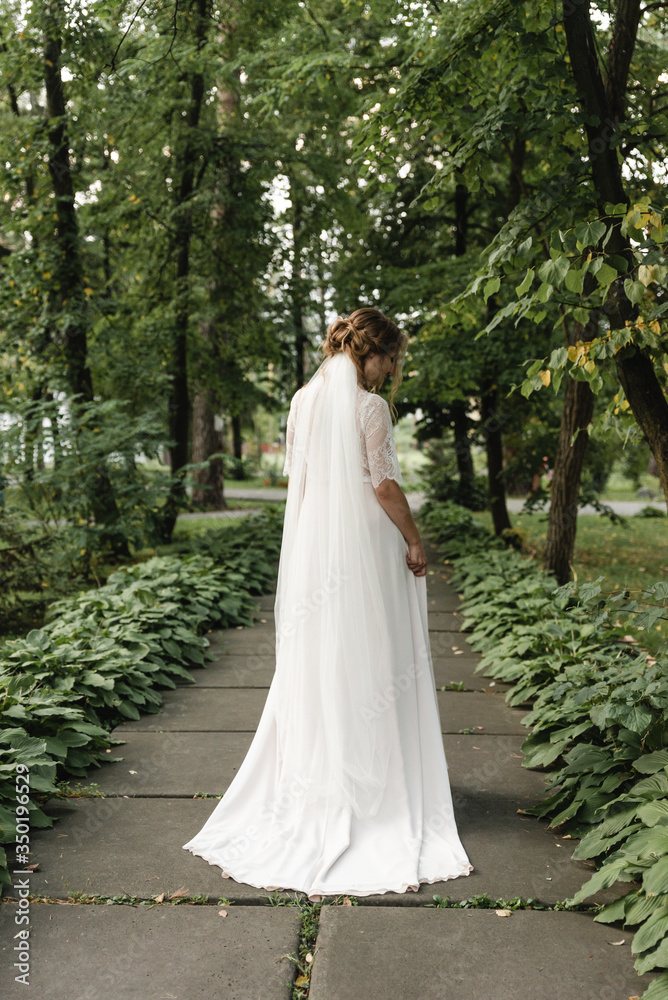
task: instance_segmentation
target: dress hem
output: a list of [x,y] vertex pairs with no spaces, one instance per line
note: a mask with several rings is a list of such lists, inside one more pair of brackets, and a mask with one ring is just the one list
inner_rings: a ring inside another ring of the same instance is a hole
[[311,902],[320,902],[324,897],[341,895],[354,896],[360,896],[381,895],[389,892],[404,893],[408,891],[418,891],[421,884],[432,884],[443,881],[453,880],[460,877],[467,877],[474,868],[470,863],[462,870],[454,874],[444,876],[440,875],[433,878],[420,878],[417,883],[402,883],[400,887],[362,889],[330,890],[319,892],[294,886],[266,885],[261,885],[245,879],[240,879],[217,862],[210,860],[195,849],[184,845],[184,849],[190,851],[193,855],[201,857],[211,865],[219,867],[223,878],[231,878],[239,884],[244,884],[270,891],[296,891],[304,893]]

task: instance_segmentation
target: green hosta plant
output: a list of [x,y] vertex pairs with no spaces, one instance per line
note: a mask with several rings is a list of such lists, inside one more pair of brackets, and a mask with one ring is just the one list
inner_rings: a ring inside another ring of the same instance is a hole
[[[65,775],[84,777],[88,768],[110,758],[106,752],[114,743],[109,730],[125,719],[138,719],[141,712],[157,712],[162,702],[161,690],[191,679],[188,668],[206,665],[208,640],[201,633],[206,628],[251,625],[254,605],[250,592],[259,593],[271,586],[280,544],[281,519],[277,511],[250,520],[239,532],[228,528],[210,547],[217,556],[198,554],[156,557],[112,574],[104,586],[52,604],[46,625],[0,648],[0,742],[5,760],[0,767],[0,844],[14,842],[16,764],[22,763],[30,766],[30,821],[33,826],[50,825],[33,796],[56,793],[55,780]],[[3,853],[0,857],[0,881],[9,879]],[[198,547],[205,552],[207,540],[201,539]]]
[[[637,927],[632,944],[639,974],[668,966],[668,663],[667,641],[656,636],[665,627],[668,584],[659,581],[634,599],[628,592],[604,595],[601,578],[592,584],[555,586],[554,580],[517,552],[487,549],[476,525],[467,548],[466,533],[457,541],[462,557],[456,560],[453,582],[462,595],[471,646],[484,655],[477,669],[511,685],[505,699],[511,704],[532,706],[521,722],[532,729],[522,744],[523,766],[547,769],[548,793],[542,801],[522,812],[549,820],[549,827],[580,839],[573,856],[577,859],[595,860],[600,867],[570,901],[575,904],[618,882],[632,882],[634,888],[598,913],[597,920]],[[429,526],[436,541],[447,551],[458,515],[451,509],[430,511]],[[668,974],[662,973],[649,987],[642,1000],[667,1000]]]

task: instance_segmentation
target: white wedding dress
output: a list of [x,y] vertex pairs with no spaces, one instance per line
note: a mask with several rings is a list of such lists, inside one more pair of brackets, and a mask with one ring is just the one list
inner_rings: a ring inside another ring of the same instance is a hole
[[259,888],[299,890],[316,902],[326,895],[368,895],[419,889],[419,885],[466,876],[473,870],[458,835],[443,745],[429,642],[425,577],[415,577],[406,564],[407,544],[377,499],[374,488],[385,478],[401,482],[388,403],[381,397],[358,387],[356,367],[346,354],[338,354],[323,363],[307,385],[293,397],[288,420],[285,471],[290,477],[276,594],[276,667],[256,734],[240,769],[203,828],[183,847],[222,869],[222,875]]

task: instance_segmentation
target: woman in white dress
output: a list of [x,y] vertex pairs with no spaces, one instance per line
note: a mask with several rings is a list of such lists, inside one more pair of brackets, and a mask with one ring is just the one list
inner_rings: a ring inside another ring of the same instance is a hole
[[276,668],[256,734],[241,767],[203,828],[183,847],[222,869],[222,875],[259,888],[299,890],[313,901],[340,894],[359,896],[419,889],[419,885],[466,876],[473,870],[457,832],[442,737],[428,635],[425,551],[402,489],[389,404],[374,391],[393,373],[392,397],[398,386],[406,336],[376,309],[362,308],[330,326],[323,348],[326,358],[307,384],[293,396],[288,419],[285,472],[290,474],[275,602]]

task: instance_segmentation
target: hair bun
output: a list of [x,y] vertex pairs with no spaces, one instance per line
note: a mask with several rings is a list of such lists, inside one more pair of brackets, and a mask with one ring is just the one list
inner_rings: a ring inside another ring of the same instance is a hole
[[351,341],[358,331],[354,324],[348,318],[338,317],[331,326],[328,332],[327,340],[332,344],[339,348]]

